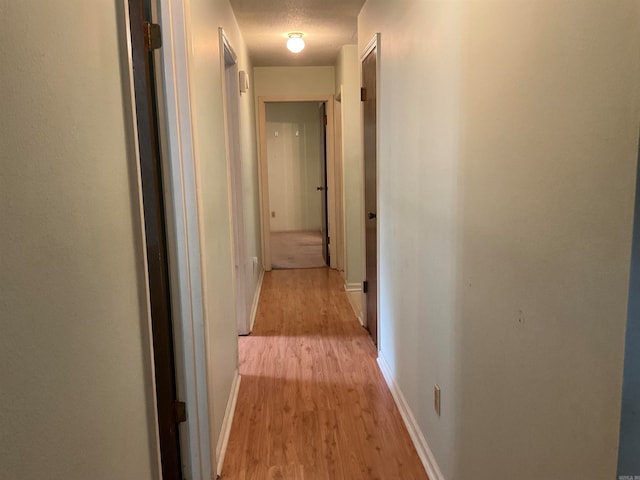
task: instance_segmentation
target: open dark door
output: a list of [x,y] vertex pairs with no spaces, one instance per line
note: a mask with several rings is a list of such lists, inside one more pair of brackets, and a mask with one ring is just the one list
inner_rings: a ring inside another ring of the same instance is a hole
[[374,47],[367,55],[362,62],[362,78],[363,82],[362,97],[363,102],[364,154],[365,224],[365,257],[366,269],[365,282],[363,286],[366,302],[366,326],[376,346],[378,342],[377,303],[377,169],[377,149],[376,145],[377,131],[376,104],[377,47]]
[[320,108],[320,126],[321,130],[320,139],[320,152],[321,166],[320,185],[316,188],[321,194],[322,221],[321,224],[322,248],[323,258],[326,265],[330,265],[329,237],[328,230],[328,210],[327,179],[327,169],[326,165],[327,161],[326,148],[326,128],[327,122],[326,107],[325,103],[321,103]]
[[159,31],[149,23],[150,17],[143,0],[129,0],[129,14],[136,113],[142,190],[145,233],[148,267],[156,389],[156,395],[163,480],[182,480],[178,428],[178,423],[184,420],[185,414],[181,404],[176,397],[176,381],[170,299],[167,249],[166,244],[166,224],[159,151],[157,117],[154,101],[154,85],[151,80],[153,65],[152,51],[159,46]]

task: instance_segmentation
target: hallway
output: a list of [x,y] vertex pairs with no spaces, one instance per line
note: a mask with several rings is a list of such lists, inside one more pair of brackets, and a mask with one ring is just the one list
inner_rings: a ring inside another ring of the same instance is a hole
[[240,338],[240,372],[242,380],[222,476],[222,480],[269,479],[322,480],[427,479],[426,475],[377,364],[374,345],[351,311],[338,272],[327,269],[271,271],[265,274],[255,328],[250,336]]

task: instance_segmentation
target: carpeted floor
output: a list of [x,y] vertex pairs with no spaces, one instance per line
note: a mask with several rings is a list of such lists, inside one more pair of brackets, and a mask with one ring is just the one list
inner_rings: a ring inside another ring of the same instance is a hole
[[271,262],[274,269],[317,268],[326,266],[325,262],[322,255],[322,238],[320,232],[306,231],[298,231],[294,232],[271,232]]

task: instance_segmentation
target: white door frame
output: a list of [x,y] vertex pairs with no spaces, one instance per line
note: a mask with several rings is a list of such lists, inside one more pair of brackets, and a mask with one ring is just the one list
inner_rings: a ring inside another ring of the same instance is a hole
[[335,269],[337,265],[337,253],[342,247],[339,237],[336,233],[337,225],[337,193],[335,150],[334,95],[319,95],[317,96],[298,96],[294,97],[280,96],[258,96],[259,170],[260,199],[261,213],[261,225],[263,260],[264,271],[272,271],[270,237],[270,212],[268,178],[266,124],[266,103],[296,102],[324,102],[326,106],[327,121],[326,132],[327,194],[327,203],[328,229],[330,241],[330,267]]
[[190,69],[191,35],[186,20],[189,16],[189,2],[178,2],[171,0],[153,0],[152,5],[152,16],[155,22],[161,25],[164,35],[162,48],[154,52],[162,165],[167,223],[167,243],[169,258],[177,388],[178,396],[186,403],[187,421],[179,425],[182,467],[184,477],[194,480],[209,480],[214,473],[211,451],[207,369],[208,355],[206,344],[206,307],[207,292],[204,265],[205,252],[202,236],[200,169],[195,147],[197,140],[190,96]]
[[243,200],[241,148],[240,144],[239,103],[239,86],[237,60],[237,56],[222,27],[219,27],[219,33],[224,119],[225,139],[228,183],[229,189],[229,206],[231,222],[231,238],[232,254],[234,261],[233,282],[235,294],[236,320],[239,334],[244,335],[249,334],[251,327],[247,306],[246,283],[246,269],[247,263]]

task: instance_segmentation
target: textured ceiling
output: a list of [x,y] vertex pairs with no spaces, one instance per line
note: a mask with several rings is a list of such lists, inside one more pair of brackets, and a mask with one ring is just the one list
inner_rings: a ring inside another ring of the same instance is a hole
[[[230,0],[244,38],[247,44],[254,66],[321,66],[334,65],[339,50],[342,45],[357,43],[357,16],[365,0]],[[303,32],[306,48],[300,54],[293,54],[286,49],[287,32]]]

